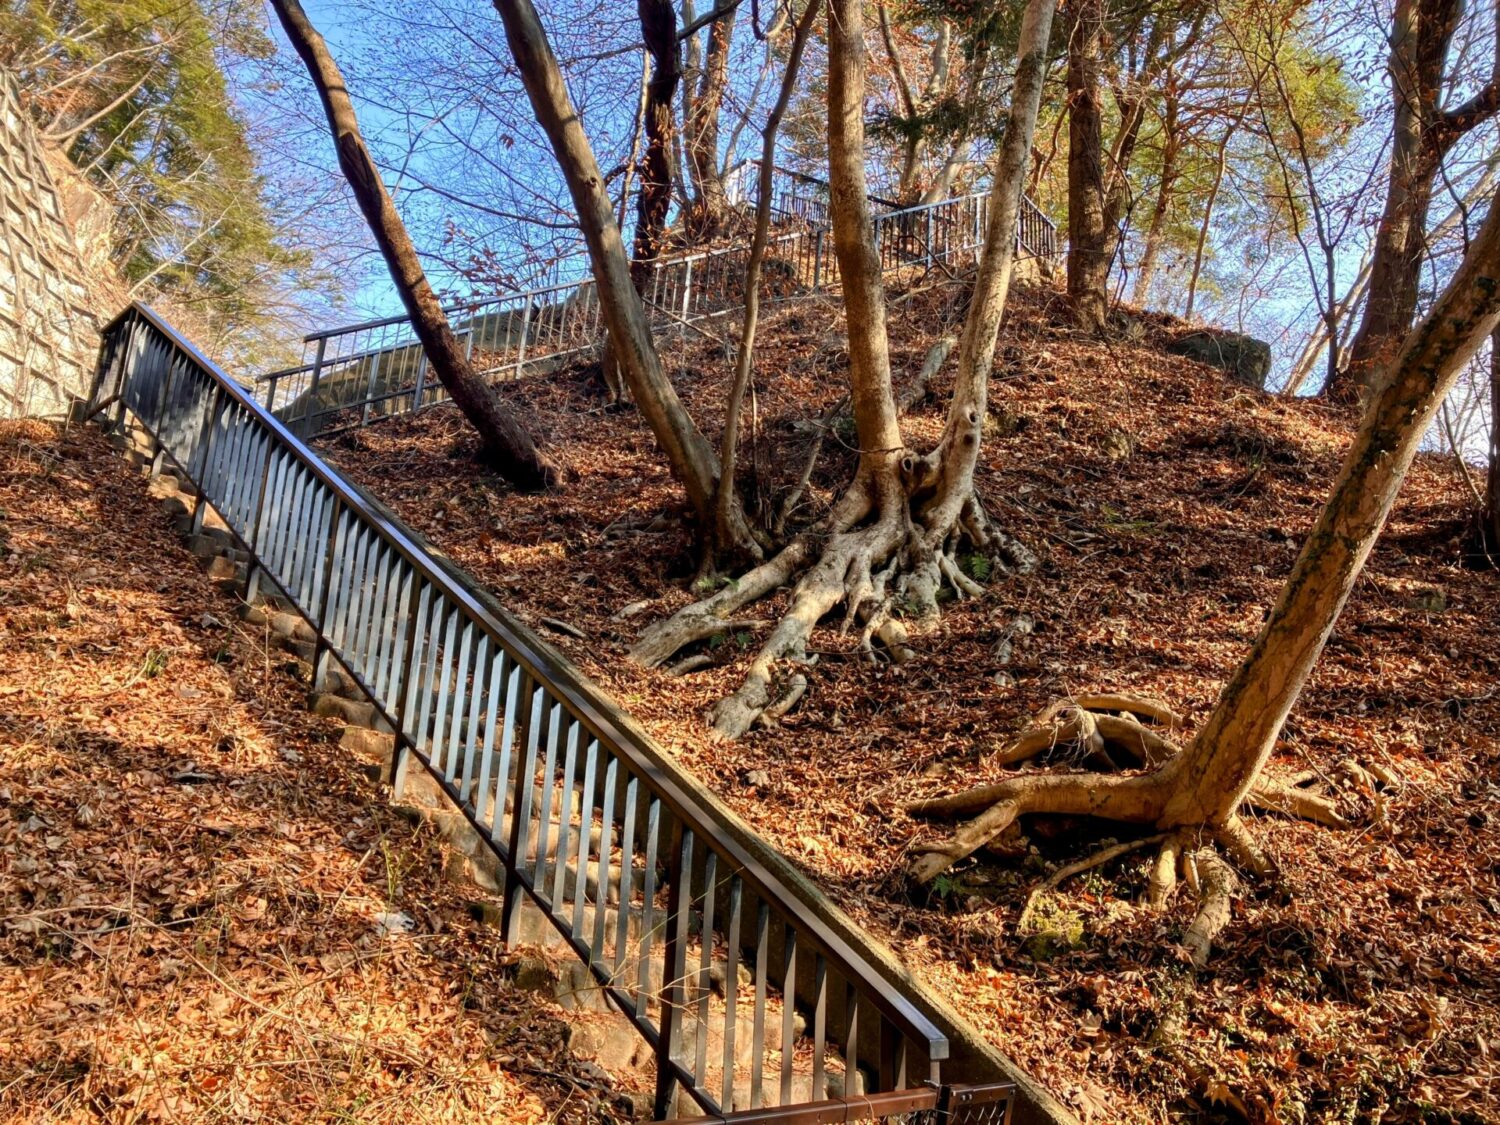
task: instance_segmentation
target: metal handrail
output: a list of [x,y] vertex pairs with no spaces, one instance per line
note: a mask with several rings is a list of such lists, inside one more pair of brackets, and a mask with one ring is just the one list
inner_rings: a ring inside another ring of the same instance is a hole
[[[428,382],[425,356],[417,353],[414,369],[380,372],[381,358],[418,345],[406,316],[395,316],[308,334],[304,344],[316,347],[312,361],[261,376],[267,407],[278,411],[306,437],[325,429],[367,424],[376,410],[383,414],[416,411],[444,400],[444,391]],[[489,356],[478,368],[480,375],[495,378],[507,373],[518,379],[526,371],[600,345],[604,332],[593,276],[578,279],[462,303],[448,310],[470,319],[456,322],[456,332],[468,335],[467,349]],[[976,193],[876,214],[873,219],[875,247],[884,272],[931,267],[977,254],[988,223],[989,193]],[[749,245],[739,244],[666,256],[654,261],[642,297],[658,319],[680,326],[705,317],[721,316],[742,307],[742,271],[735,260],[749,255]],[[838,280],[838,269],[827,226],[813,223],[774,237],[768,245],[800,292],[816,292]],[[1055,256],[1058,242],[1054,224],[1023,194],[1016,235],[1018,251],[1047,261]],[[508,332],[499,338],[478,328],[483,317],[507,313],[520,318],[518,338]],[[323,381],[324,372],[337,370],[341,383],[331,389]],[[806,210],[821,202],[808,199],[789,205]],[[732,172],[741,178],[755,163],[747,161]],[[347,418],[347,411],[358,411],[357,421]]]
[[[751,1105],[760,1102],[771,989],[782,991],[780,1102],[793,1100],[793,1006],[813,1012],[812,1090],[821,1091],[831,1047],[870,1089],[898,1089],[937,1073],[950,1048],[941,1030],[739,842],[724,815],[678,781],[663,752],[621,717],[601,691],[453,569],[430,555],[405,524],[374,504],[150,308],[134,303],[106,327],[90,406],[130,413],[197,489],[215,510],[250,554],[256,581],[268,579],[317,632],[316,679],[337,659],[396,736],[393,778],[399,783],[413,756],[462,812],[506,870],[501,926],[508,943],[517,939],[522,896],[534,902],[658,1054],[657,1116],[665,1116],[678,1085],[712,1115],[735,1099],[740,956],[754,948]],[[714,1090],[707,1055],[712,940],[722,936],[727,950],[724,1058]],[[612,825],[619,822],[621,862],[613,861]],[[574,799],[578,801],[577,853],[572,853]],[[685,985],[696,977],[699,995],[689,998]],[[696,934],[698,967],[687,964]],[[684,1053],[689,1031],[697,1052]]]

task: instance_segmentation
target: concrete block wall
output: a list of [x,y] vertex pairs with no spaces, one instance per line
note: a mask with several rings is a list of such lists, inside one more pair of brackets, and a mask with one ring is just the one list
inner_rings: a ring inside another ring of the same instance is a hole
[[88,273],[77,244],[62,193],[50,167],[46,145],[23,108],[13,76],[0,69],[0,417],[59,417],[66,412],[70,397],[88,392],[97,352],[99,323],[95,314]]

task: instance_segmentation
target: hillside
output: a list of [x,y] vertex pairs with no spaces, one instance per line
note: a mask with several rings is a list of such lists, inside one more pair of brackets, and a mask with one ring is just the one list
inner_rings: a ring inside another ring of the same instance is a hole
[[502,950],[447,879],[433,837],[379,799],[354,756],[338,744],[340,725],[308,713],[294,663],[265,626],[240,621],[235,600],[200,570],[139,476],[93,428],[66,432],[37,422],[1,422],[0,431],[0,805],[0,1118],[7,1122],[138,1121],[598,1121],[612,1099],[597,1068],[572,1056],[562,1011],[513,983],[517,957]]
[[[1174,944],[1192,914],[1184,896],[1163,916],[1140,906],[1143,852],[1066,883],[1048,905],[1052,936],[1041,943],[1018,939],[1014,921],[1029,889],[1051,869],[1097,846],[1083,824],[1040,825],[1013,853],[961,869],[934,898],[912,896],[898,874],[910,843],[942,829],[907,819],[904,803],[1000,776],[992,752],[1053,698],[1083,690],[1128,689],[1200,717],[1252,639],[1323,500],[1352,418],[1321,404],[1266,397],[1163,349],[1174,326],[1148,315],[1107,343],[1076,332],[1050,288],[1015,296],[995,376],[979,487],[991,516],[1043,556],[1036,574],[994,582],[983,599],[947,605],[940,629],[913,642],[918,658],[900,667],[864,664],[835,626],[819,630],[807,698],[774,729],[729,746],[708,739],[703,711],[732,688],[752,632],[744,629],[707,646],[708,665],[683,676],[639,670],[624,654],[643,626],[686,602],[694,561],[680,497],[637,414],[604,410],[588,369],[509,386],[505,393],[568,471],[567,486],[544,496],[520,496],[478,468],[460,416],[444,409],[328,439],[331,460],[388,502],[560,646],[752,822],[1086,1120],[1483,1121],[1500,1115],[1491,1044],[1498,1047],[1496,877],[1497,660],[1488,641],[1500,609],[1495,574],[1464,565],[1463,489],[1451,462],[1419,457],[1392,521],[1284,737],[1273,771],[1330,777],[1362,826],[1342,833],[1266,816],[1254,828],[1284,872],[1279,884],[1246,887],[1207,973],[1194,978]],[[838,412],[845,363],[836,307],[827,301],[778,308],[763,330],[755,410],[756,502],[775,506],[802,471],[820,416],[835,419],[796,523],[828,504],[854,462]],[[956,287],[936,287],[893,296],[892,336],[898,395],[936,338],[962,321]],[[691,335],[668,346],[665,358],[690,409],[716,433],[728,369],[719,342]],[[904,421],[909,442],[924,447],[939,434],[947,387],[942,374]],[[1393,788],[1376,793],[1341,768],[1351,759],[1376,766]]]

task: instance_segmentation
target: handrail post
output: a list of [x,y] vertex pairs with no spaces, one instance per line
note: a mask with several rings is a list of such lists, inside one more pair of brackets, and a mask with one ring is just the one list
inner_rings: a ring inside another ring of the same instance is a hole
[[304,400],[306,404],[300,420],[300,436],[307,439],[312,436],[312,424],[315,420],[316,397],[320,382],[328,337],[319,337],[312,370],[310,384]]
[[[532,732],[533,697],[537,692],[538,686],[531,672],[523,670],[518,693],[519,715],[505,717],[505,721],[515,726],[512,758],[517,773],[510,808],[511,823],[508,838],[508,853],[504,862],[505,870],[500,931],[506,947],[511,949],[518,943],[520,936],[519,927],[522,890],[519,875],[522,858],[518,853],[525,845],[523,807],[523,797],[531,779],[527,768],[533,761],[530,751]],[[584,824],[581,829],[583,841],[587,841],[591,826]],[[580,851],[587,854],[586,844],[580,844]],[[581,873],[584,865],[581,859],[578,867]],[[498,789],[504,785],[502,777]],[[498,812],[503,816],[503,806]]]
[[673,815],[667,863],[668,898],[663,949],[663,979],[660,1003],[660,1029],[656,1046],[657,1072],[653,1109],[654,1119],[664,1120],[671,1116],[671,1104],[678,1083],[672,1061],[678,1044],[684,999],[683,978],[685,967],[690,903],[684,894],[684,882],[691,874],[692,862],[683,860],[688,838],[680,817]]
[[318,617],[313,623],[317,633],[314,653],[312,685],[313,692],[321,691],[326,678],[331,648],[327,632],[329,609],[332,603],[332,593],[334,578],[335,555],[339,540],[339,527],[343,513],[343,502],[336,494],[331,508],[322,586],[319,596]]
[[821,280],[821,270],[823,257],[824,229],[820,227],[815,231],[812,289],[813,293],[819,291]]

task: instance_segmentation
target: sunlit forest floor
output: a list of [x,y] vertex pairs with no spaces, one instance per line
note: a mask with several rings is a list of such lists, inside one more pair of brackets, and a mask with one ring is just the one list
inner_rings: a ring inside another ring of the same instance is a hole
[[92,429],[63,436],[47,425],[0,425],[0,1121],[269,1121],[473,1122],[594,1121],[612,1100],[603,1074],[570,1056],[559,1010],[512,986],[496,934],[471,920],[458,891],[443,879],[441,849],[383,802],[338,741],[340,729],[304,710],[303,693],[265,631],[240,623],[233,598],[218,592],[177,540],[144,483]]
[[[1175,943],[1193,914],[1185,894],[1163,915],[1143,906],[1145,852],[1068,882],[1045,902],[1046,931],[1023,938],[1014,927],[1027,893],[1049,870],[1098,846],[1085,824],[1039,824],[1015,851],[958,869],[933,895],[912,894],[899,875],[909,845],[942,828],[907,819],[903,803],[999,777],[992,753],[1054,697],[1113,688],[1159,698],[1199,722],[1255,634],[1323,500],[1354,419],[1320,404],[1269,398],[1162,349],[1173,325],[1145,315],[1108,343],[1076,334],[1049,289],[1022,294],[1002,337],[979,487],[992,518],[1044,556],[1036,574],[994,582],[984,599],[948,605],[940,628],[913,641],[920,658],[900,667],[863,663],[835,626],[819,632],[807,698],[776,728],[727,746],[706,737],[705,709],[735,687],[755,631],[731,632],[708,645],[709,667],[679,678],[630,665],[624,654],[643,626],[687,602],[694,561],[681,498],[637,413],[605,411],[591,372],[580,369],[506,390],[571,477],[548,496],[519,497],[477,467],[462,419],[448,408],[328,440],[331,455],[543,632],[553,617],[588,639],[553,630],[553,640],[992,1039],[1089,1121],[1500,1121],[1500,887],[1500,697],[1500,578],[1465,559],[1466,490],[1451,459],[1419,458],[1392,521],[1286,733],[1272,770],[1336,775],[1349,759],[1375,764],[1396,781],[1389,793],[1346,784],[1343,804],[1360,826],[1346,833],[1264,816],[1253,829],[1283,870],[1276,884],[1246,886],[1205,975],[1192,975]],[[751,439],[751,503],[775,507],[800,473],[818,420],[841,399],[847,361],[834,304],[783,306],[762,330]],[[899,383],[914,376],[934,338],[962,321],[952,288],[921,291],[893,301],[893,359]],[[730,366],[719,343],[691,334],[668,348],[677,386],[707,432],[717,434]],[[827,508],[853,464],[852,435],[836,423],[795,524]],[[910,444],[926,448],[939,435],[949,382],[942,376],[905,422]]]

